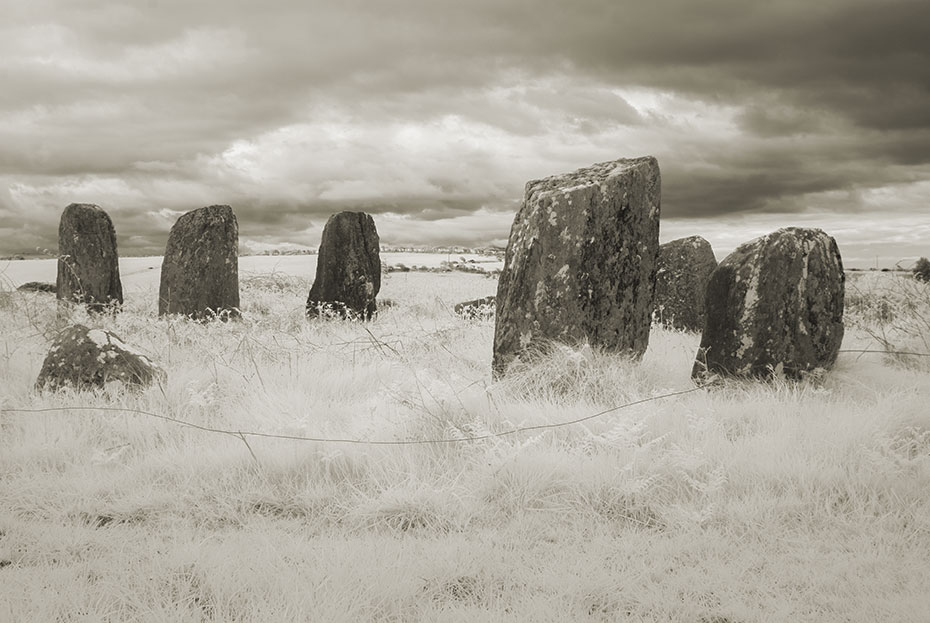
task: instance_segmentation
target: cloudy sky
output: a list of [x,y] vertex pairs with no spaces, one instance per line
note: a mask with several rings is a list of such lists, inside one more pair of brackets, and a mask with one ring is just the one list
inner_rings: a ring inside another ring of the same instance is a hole
[[96,202],[113,217],[122,254],[160,254],[177,215],[206,204],[229,203],[237,213],[243,251],[314,246],[328,215],[344,208],[373,213],[384,244],[504,245],[526,181],[616,158],[655,155],[662,171],[662,241],[697,233],[711,241],[719,258],[751,237],[788,225],[821,227],[836,237],[849,266],[889,265],[930,253],[930,3],[925,0],[732,0],[623,2],[619,0],[139,0],[34,0],[4,3],[0,40],[0,255],[55,248],[60,211],[70,202]]

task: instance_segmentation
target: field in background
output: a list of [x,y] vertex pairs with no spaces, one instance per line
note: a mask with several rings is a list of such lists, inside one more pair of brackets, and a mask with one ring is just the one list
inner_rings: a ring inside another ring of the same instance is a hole
[[[290,256],[239,256],[239,271],[242,278],[273,274],[312,280],[315,276],[317,255],[294,255]],[[488,272],[502,269],[503,261],[487,255],[465,254],[395,253],[380,253],[382,263],[391,266],[438,268],[445,262],[458,262],[465,261],[478,269]],[[37,260],[14,260],[0,261],[0,289],[13,289],[26,282],[56,282],[57,259]],[[125,291],[143,291],[151,289],[158,290],[162,256],[152,257],[123,257],[119,260],[121,281]]]
[[[53,295],[6,292],[0,303],[0,621],[272,621],[672,621],[730,623],[781,621],[925,621],[930,607],[930,359],[845,351],[833,371],[804,382],[730,383],[611,412],[583,423],[470,442],[388,446],[297,441],[207,433],[145,415],[141,411],[233,431],[381,441],[451,439],[574,420],[627,403],[694,387],[688,377],[699,336],[654,329],[645,358],[637,363],[586,348],[565,348],[498,383],[489,378],[493,321],[464,321],[451,313],[454,303],[495,293],[496,280],[472,274],[391,273],[385,276],[380,297],[394,301],[372,323],[308,322],[302,313],[313,270],[284,268],[313,256],[256,258],[277,265],[252,272],[240,257],[243,321],[202,325],[177,319],[156,319],[157,270],[141,265],[123,269],[127,308],[112,320],[75,312],[70,320],[109,328],[166,367],[169,381],[135,396],[118,391],[37,395],[32,387],[58,322]],[[849,274],[846,349],[926,351],[930,289],[900,275]],[[50,275],[22,280],[54,281],[54,262]]]

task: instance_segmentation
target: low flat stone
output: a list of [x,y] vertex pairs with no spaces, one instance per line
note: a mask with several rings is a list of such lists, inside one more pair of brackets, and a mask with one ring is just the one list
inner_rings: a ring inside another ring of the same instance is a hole
[[36,292],[51,293],[53,294],[57,292],[57,288],[56,284],[44,282],[33,282],[24,283],[17,287],[17,291]]
[[146,387],[166,374],[145,355],[127,344],[112,332],[101,329],[93,329],[77,324],[64,329],[54,340],[44,361],[36,383],[37,390],[56,390],[66,387],[77,389],[103,388],[114,381],[129,387]]
[[466,319],[487,319],[494,316],[496,304],[496,296],[493,295],[473,300],[461,302],[454,306],[454,312],[458,315]]

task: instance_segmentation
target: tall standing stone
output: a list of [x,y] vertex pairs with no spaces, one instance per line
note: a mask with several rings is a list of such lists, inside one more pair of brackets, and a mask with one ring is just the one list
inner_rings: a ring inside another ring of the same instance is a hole
[[675,329],[698,332],[702,331],[704,324],[705,291],[711,275],[717,266],[717,261],[709,242],[699,235],[679,239],[660,245],[658,253],[655,298],[655,311],[658,322]]
[[122,304],[123,296],[119,270],[116,236],[112,221],[106,212],[96,205],[72,203],[65,208],[60,219],[56,290],[58,300],[85,303],[89,310],[98,312],[108,307]]
[[833,366],[844,334],[843,317],[845,277],[841,257],[835,240],[820,229],[784,228],[741,245],[722,262],[713,273],[707,288],[705,301],[707,318],[692,376],[699,379],[710,373],[740,376],[767,377],[783,373],[790,378],[800,377],[804,372]]
[[505,265],[498,284],[493,363],[494,374],[500,374],[524,352],[545,346],[548,341],[575,343],[584,340],[597,347],[641,357],[647,347],[653,306],[660,211],[660,171],[654,156],[600,163],[569,173],[527,183],[524,201],[514,220],[505,257]]
[[237,316],[240,303],[238,281],[238,227],[236,218],[231,207],[227,205],[213,205],[185,213],[176,222],[170,231],[161,272],[158,315],[179,314],[196,319],[208,319],[214,317]]
[[381,266],[379,251],[379,237],[372,217],[366,213],[345,211],[330,216],[324,228],[317,260],[316,275],[306,303],[306,312],[309,318],[330,314],[345,318],[370,320],[376,309],[376,296],[380,290]]

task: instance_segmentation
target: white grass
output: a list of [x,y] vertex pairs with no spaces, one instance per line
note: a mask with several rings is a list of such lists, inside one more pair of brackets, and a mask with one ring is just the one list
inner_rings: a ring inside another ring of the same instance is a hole
[[[727,621],[926,621],[930,601],[930,373],[920,360],[844,352],[832,372],[803,383],[735,383],[631,407],[577,425],[459,444],[390,446],[318,443],[210,434],[128,411],[80,410],[17,414],[10,409],[88,406],[142,410],[217,428],[307,436],[378,440],[452,438],[575,419],[625,403],[691,387],[689,372],[699,336],[655,329],[640,363],[588,349],[559,348],[527,370],[494,384],[489,377],[493,321],[461,321],[450,309],[460,301],[495,293],[496,281],[470,274],[391,273],[381,295],[396,302],[369,324],[306,321],[302,312],[311,273],[243,276],[243,322],[205,324],[155,319],[155,288],[128,290],[125,311],[111,320],[75,312],[72,320],[107,327],[163,364],[169,381],[139,394],[103,393],[37,394],[31,389],[57,323],[54,296],[8,292],[0,302],[0,565],[0,621]],[[857,302],[844,348],[878,349],[872,299]],[[915,317],[930,309],[925,289],[916,291]]]

